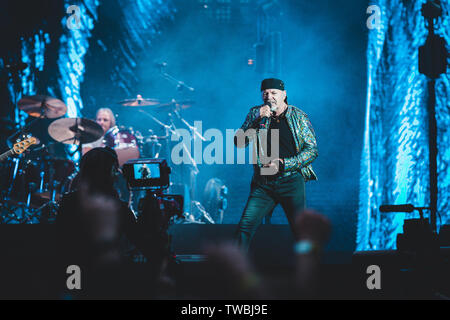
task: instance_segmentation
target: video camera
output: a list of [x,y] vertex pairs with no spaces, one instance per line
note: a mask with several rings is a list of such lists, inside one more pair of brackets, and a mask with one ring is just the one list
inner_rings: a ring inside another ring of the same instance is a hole
[[153,158],[142,158],[140,159],[131,159],[124,164],[122,169],[124,177],[126,178],[128,186],[130,190],[146,190],[146,195],[139,200],[138,208],[140,217],[145,221],[150,216],[166,217],[166,221],[162,225],[163,228],[167,228],[167,224],[172,216],[176,216],[183,219],[183,208],[184,200],[182,195],[163,194],[163,190],[168,188],[170,184],[170,176],[171,170],[165,159]]
[[126,162],[123,166],[123,173],[131,190],[151,190],[168,188],[170,184],[169,176],[171,171],[165,159],[160,159],[144,158],[142,159],[133,159]]

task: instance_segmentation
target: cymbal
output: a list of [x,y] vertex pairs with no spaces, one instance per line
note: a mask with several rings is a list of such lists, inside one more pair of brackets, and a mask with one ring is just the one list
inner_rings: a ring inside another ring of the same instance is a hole
[[120,104],[123,106],[129,106],[133,107],[140,106],[153,106],[160,105],[161,103],[158,99],[148,98],[144,98],[140,95],[137,95],[137,97],[132,99],[127,99],[119,102],[118,104]]
[[82,118],[63,118],[54,121],[49,125],[48,131],[49,135],[55,140],[67,144],[74,144],[79,145],[80,143],[84,144],[96,141],[102,137],[104,133],[102,127],[94,121],[88,119]]
[[19,109],[25,112],[29,115],[33,117],[40,117],[42,116],[49,119],[58,118],[66,114],[67,108],[64,102],[58,99],[49,96],[41,95],[36,95],[32,96],[25,96],[20,99],[18,103]]
[[195,102],[192,100],[182,100],[180,101],[172,100],[169,104],[173,105],[178,108],[185,109],[192,107],[192,106]]

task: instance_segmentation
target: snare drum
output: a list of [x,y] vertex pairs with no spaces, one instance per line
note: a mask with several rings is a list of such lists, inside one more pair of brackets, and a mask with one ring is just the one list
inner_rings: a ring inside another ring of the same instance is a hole
[[119,166],[121,166],[127,161],[131,159],[135,159],[140,157],[140,154],[137,139],[132,128],[126,129],[120,126],[120,128],[116,126],[107,131],[104,137],[103,142],[104,145],[113,148],[116,152],[118,156]]

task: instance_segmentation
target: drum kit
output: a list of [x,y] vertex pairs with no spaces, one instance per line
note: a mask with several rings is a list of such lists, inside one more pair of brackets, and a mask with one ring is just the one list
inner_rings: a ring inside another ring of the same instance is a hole
[[[63,194],[71,190],[72,182],[78,171],[77,164],[66,158],[59,158],[52,155],[48,147],[52,144],[64,143],[77,146],[79,151],[83,151],[83,145],[100,141],[102,146],[108,146],[114,149],[118,156],[120,166],[130,159],[143,158],[164,158],[170,161],[170,136],[177,133],[176,122],[180,123],[185,126],[191,131],[193,139],[198,138],[205,140],[203,136],[180,115],[180,111],[191,107],[194,102],[189,100],[164,103],[157,99],[143,98],[140,94],[136,98],[123,100],[118,103],[123,109],[132,109],[147,117],[164,130],[165,134],[158,136],[151,129],[146,136],[130,127],[114,126],[105,133],[100,125],[94,121],[83,118],[65,118],[67,107],[64,102],[53,97],[41,95],[25,96],[17,102],[18,108],[34,119],[7,139],[11,148],[12,141],[29,132],[30,125],[40,119],[56,119],[48,127],[48,133],[55,142],[50,142],[47,146],[43,144],[37,146],[28,153],[0,162],[0,191],[3,200],[0,204],[0,223],[40,223],[51,222],[55,217],[57,202]],[[195,200],[196,176],[199,172],[196,164],[188,149],[184,148],[191,160],[190,164],[179,166],[173,171],[171,190],[168,192],[187,191],[184,195],[186,203],[199,205]],[[161,121],[154,114],[162,113],[169,116],[169,125]],[[205,216],[206,223],[214,223],[210,217]],[[131,203],[131,195],[125,190],[124,191]],[[199,221],[203,218],[199,216],[190,220]],[[191,208],[184,208],[189,212]]]
[[[2,198],[1,206],[0,223],[34,223],[43,222],[44,218],[49,221],[56,208],[56,202],[66,190],[66,181],[77,170],[74,162],[65,158],[59,158],[52,156],[45,145],[41,144],[26,154],[22,153],[19,157],[8,158],[0,163],[0,171],[1,181],[0,190]],[[29,132],[32,124],[41,119],[54,119],[64,116],[67,111],[67,107],[61,100],[48,96],[37,95],[33,96],[25,96],[17,102],[17,107],[34,119],[7,139],[9,145],[19,141]],[[74,130],[74,135],[83,141],[88,140],[94,135],[88,130],[88,136]],[[55,140],[59,142],[67,142],[60,138]],[[52,125],[57,121],[63,121],[67,119],[58,119]]]

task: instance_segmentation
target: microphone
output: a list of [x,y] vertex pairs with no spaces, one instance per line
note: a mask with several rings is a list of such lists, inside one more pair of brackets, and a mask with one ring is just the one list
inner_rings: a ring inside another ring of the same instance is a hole
[[[260,129],[269,129],[269,123],[270,117],[263,117],[260,123]],[[268,101],[264,104],[267,105],[270,107],[270,112],[271,110],[272,116],[274,114],[276,110],[276,106],[273,106],[270,101]]]
[[179,90],[183,90],[181,89],[185,88],[192,92],[196,90],[195,89],[186,85],[183,81],[178,81],[177,88]]
[[401,205],[381,205],[379,208],[380,212],[410,212],[414,211],[415,207],[411,204],[405,204]]
[[154,66],[158,68],[162,68],[167,66],[168,64],[165,62],[154,62]]

